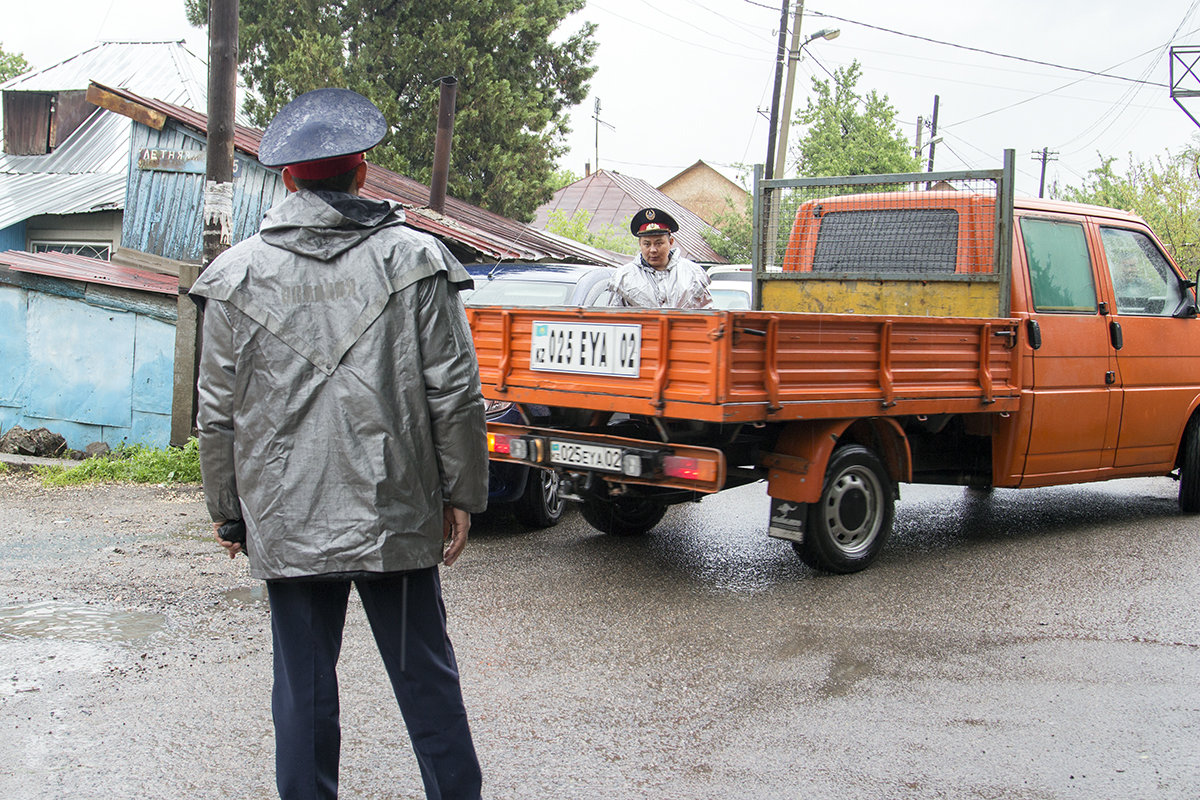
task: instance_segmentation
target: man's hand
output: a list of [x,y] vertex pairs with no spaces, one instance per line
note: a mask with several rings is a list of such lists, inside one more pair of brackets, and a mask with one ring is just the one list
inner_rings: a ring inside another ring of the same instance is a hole
[[222,547],[226,548],[230,558],[234,559],[239,553],[243,552],[243,547],[241,543],[230,542],[221,538],[220,533],[221,526],[225,524],[225,520],[218,522],[213,522],[214,535],[217,541]]
[[444,564],[448,567],[454,563],[466,547],[471,520],[469,512],[446,505],[444,509]]

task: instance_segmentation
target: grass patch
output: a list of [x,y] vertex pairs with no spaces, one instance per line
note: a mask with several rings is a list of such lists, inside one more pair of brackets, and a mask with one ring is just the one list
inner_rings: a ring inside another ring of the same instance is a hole
[[140,445],[121,446],[107,455],[88,459],[76,466],[38,466],[33,469],[40,477],[44,486],[63,486],[102,482],[157,483],[198,483],[201,479],[197,440],[193,437],[181,448],[152,448]]

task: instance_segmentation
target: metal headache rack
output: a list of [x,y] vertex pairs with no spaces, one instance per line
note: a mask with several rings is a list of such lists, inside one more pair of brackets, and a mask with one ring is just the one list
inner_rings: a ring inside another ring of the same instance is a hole
[[759,167],[754,174],[754,276],[756,309],[837,313],[862,313],[936,316],[1007,317],[1009,310],[1014,151],[1006,151],[1004,168],[993,170],[765,180]]

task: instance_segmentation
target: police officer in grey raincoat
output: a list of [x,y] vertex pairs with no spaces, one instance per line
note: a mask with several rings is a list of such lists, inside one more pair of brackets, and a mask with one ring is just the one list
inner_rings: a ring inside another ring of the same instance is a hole
[[682,256],[680,249],[675,246],[674,233],[679,229],[676,220],[666,212],[656,208],[644,208],[634,215],[630,225],[631,231],[638,239],[640,252],[637,259],[617,269],[609,282],[608,305],[622,307],[701,309],[711,307],[712,301],[708,287],[709,279],[703,268]]
[[340,737],[336,667],[351,584],[359,594],[399,702],[430,798],[479,798],[481,781],[442,605],[438,563],[451,564],[465,548],[471,513],[484,510],[487,497],[486,433],[476,358],[457,287],[469,284],[469,275],[439,241],[406,227],[399,204],[358,197],[367,171],[362,155],[386,134],[385,118],[369,100],[348,90],[324,89],[302,95],[280,111],[263,136],[259,159],[267,166],[281,166],[289,195],[267,213],[259,233],[212,261],[191,292],[205,300],[198,420],[204,495],[220,541],[234,557],[243,545],[224,539],[221,524],[242,519],[252,576],[267,580],[274,648],[274,710],[277,786],[282,798],[334,798],[337,792]]

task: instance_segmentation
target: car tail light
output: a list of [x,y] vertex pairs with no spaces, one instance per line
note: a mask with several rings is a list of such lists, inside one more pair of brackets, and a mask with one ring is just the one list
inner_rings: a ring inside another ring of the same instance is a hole
[[488,433],[488,448],[489,452],[504,454],[511,454],[511,444],[513,437],[507,435]]

